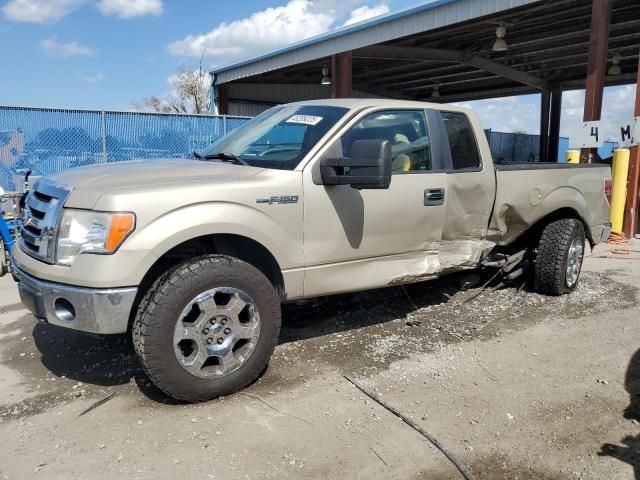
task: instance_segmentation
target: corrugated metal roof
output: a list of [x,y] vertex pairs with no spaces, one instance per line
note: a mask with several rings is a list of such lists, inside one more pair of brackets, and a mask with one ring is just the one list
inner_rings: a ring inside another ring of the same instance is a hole
[[266,54],[234,64],[212,70],[215,75],[217,84],[227,83],[238,79],[263,73],[347,51],[384,42],[470,20],[539,1],[540,0],[436,0],[432,2],[424,2],[419,5],[378,17],[356,24],[336,29],[322,35],[305,40]]

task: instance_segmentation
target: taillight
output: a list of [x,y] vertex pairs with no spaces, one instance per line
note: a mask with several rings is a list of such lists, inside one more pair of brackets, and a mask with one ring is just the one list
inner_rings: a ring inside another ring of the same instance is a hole
[[606,198],[609,205],[610,205],[612,193],[612,177],[608,177],[604,179],[604,194]]

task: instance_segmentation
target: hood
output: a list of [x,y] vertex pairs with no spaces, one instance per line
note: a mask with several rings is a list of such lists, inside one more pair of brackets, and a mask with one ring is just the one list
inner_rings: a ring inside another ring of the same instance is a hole
[[44,181],[72,192],[64,205],[70,207],[91,209],[102,195],[115,190],[124,189],[142,189],[162,185],[204,183],[223,183],[252,176],[264,169],[212,161],[202,161],[183,159],[154,159],[119,162],[83,167],[72,169],[47,177]]

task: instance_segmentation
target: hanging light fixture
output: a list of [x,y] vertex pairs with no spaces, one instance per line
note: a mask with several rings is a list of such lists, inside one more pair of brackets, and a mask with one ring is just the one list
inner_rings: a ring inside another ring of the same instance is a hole
[[322,70],[322,74],[321,85],[331,85],[331,79],[329,75],[329,68],[327,67],[323,67]]
[[616,76],[621,74],[622,73],[621,68],[619,65],[622,58],[620,55],[616,54],[612,57],[611,63],[612,61],[612,64],[608,71],[608,75],[612,76]]
[[434,84],[431,96],[433,98],[438,98],[440,97],[439,86]]
[[496,40],[493,46],[492,50],[495,52],[504,52],[509,49],[508,45],[504,38],[506,34],[506,26],[500,24],[496,29]]

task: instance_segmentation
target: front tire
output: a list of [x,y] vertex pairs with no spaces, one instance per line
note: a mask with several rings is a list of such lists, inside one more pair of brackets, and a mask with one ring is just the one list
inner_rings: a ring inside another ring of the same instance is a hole
[[133,327],[134,346],[143,368],[154,384],[174,399],[191,402],[205,401],[233,393],[244,388],[255,381],[267,366],[278,339],[281,323],[280,302],[275,289],[263,273],[251,265],[232,257],[209,255],[191,260],[171,269],[157,280],[140,303]]
[[539,293],[556,296],[569,293],[575,289],[578,283],[584,254],[585,242],[585,234],[584,227],[581,221],[574,219],[560,219],[548,224],[544,229],[539,240],[536,252],[534,266],[534,289]]

